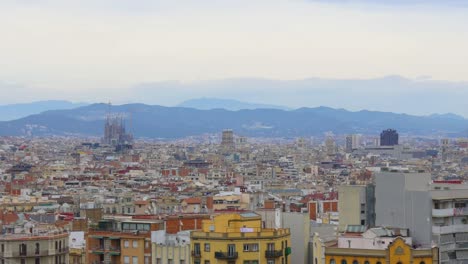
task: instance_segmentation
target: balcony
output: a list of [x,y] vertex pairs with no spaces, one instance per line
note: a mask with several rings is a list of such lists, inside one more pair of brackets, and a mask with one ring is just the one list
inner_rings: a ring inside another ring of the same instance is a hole
[[275,258],[282,257],[283,255],[283,251],[281,250],[266,250],[265,253],[265,257],[268,258]]
[[468,225],[465,225],[461,224],[463,225],[459,225],[441,226],[433,226],[432,228],[432,232],[435,234],[444,234],[457,233],[468,232]]
[[[12,252],[11,256],[14,257],[33,257],[48,256],[49,254],[49,250],[44,250],[36,251],[32,250],[34,251],[21,252],[17,251],[18,252]],[[2,254],[4,257],[8,257],[8,253],[4,252],[6,253]]]
[[195,250],[197,251],[192,251],[192,256],[196,258],[200,258],[201,256],[201,251],[199,250]]
[[452,208],[448,208],[444,209],[432,209],[432,216],[435,217],[449,217],[454,215],[454,209]]
[[215,257],[216,259],[227,260],[233,260],[238,258],[238,252],[215,252]]

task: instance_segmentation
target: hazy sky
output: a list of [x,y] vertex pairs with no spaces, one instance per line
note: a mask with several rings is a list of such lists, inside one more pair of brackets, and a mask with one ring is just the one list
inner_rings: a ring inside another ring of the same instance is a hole
[[[0,5],[0,76],[1,104],[33,100],[58,98],[89,101],[132,101],[132,88],[141,84],[170,80],[189,81],[246,77],[255,77],[285,80],[305,79],[311,77],[342,79],[364,79],[396,74],[411,78],[430,78],[455,82],[468,81],[468,5],[461,1],[423,1],[412,0],[384,1],[240,0],[56,0],[1,0]],[[147,102],[165,104],[156,98],[146,98]],[[171,96],[171,91],[162,89],[161,93],[166,97]],[[281,104],[280,98],[273,103]]]

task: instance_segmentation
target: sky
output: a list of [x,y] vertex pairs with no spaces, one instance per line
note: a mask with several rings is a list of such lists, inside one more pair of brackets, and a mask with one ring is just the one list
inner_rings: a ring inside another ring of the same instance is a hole
[[[288,81],[316,78],[336,80],[370,80],[396,74],[414,80],[435,80],[450,84],[451,89],[457,89],[456,96],[468,96],[468,7],[467,1],[403,0],[387,1],[303,0],[101,0],[1,0],[0,8],[0,104],[4,104],[49,99],[65,99],[75,101],[131,102],[137,100],[147,103],[171,105],[186,99],[188,94],[199,97],[205,96],[230,97],[248,100],[249,91],[241,87],[219,88],[214,94],[212,89],[205,89],[198,84],[208,80],[220,80],[240,78],[255,78]],[[280,86],[267,99],[257,95],[252,98],[263,103],[298,106],[295,95],[288,93],[288,87]],[[368,109],[375,97],[365,96],[366,91],[379,95],[381,87],[366,87],[357,108]],[[196,83],[197,90],[186,93],[160,84],[175,81],[184,84]],[[434,112],[452,111],[450,98],[435,107]],[[141,96],[141,86],[149,87],[155,82],[151,97]],[[445,85],[439,85],[434,97],[443,91]],[[463,110],[454,110],[461,114],[468,116]],[[326,101],[333,101],[333,92]],[[404,86],[399,93],[405,97]],[[337,100],[336,105],[348,106]]]

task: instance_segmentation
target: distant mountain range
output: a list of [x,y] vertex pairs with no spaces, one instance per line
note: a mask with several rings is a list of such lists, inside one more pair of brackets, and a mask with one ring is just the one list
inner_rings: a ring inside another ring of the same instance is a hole
[[[336,134],[358,133],[378,135],[382,129],[393,128],[404,134],[423,135],[468,136],[468,120],[461,118],[455,118],[451,115],[417,116],[384,112],[366,111],[353,112],[342,109],[335,109],[326,107],[308,108],[302,108],[288,111],[277,109],[260,109],[231,111],[223,109],[201,110],[182,107],[166,107],[154,105],[136,104],[112,105],[110,109],[113,113],[122,114],[128,120],[130,129],[136,137],[157,138],[177,138],[208,133],[218,133],[223,129],[230,128],[234,130],[236,134],[248,136],[277,137],[289,137],[322,135],[326,132],[330,131]],[[105,117],[109,110],[109,105],[105,104],[93,104],[73,109],[52,110],[11,121],[0,122],[0,135],[13,135],[17,136],[32,135],[38,136],[59,135],[102,136]]]
[[58,100],[48,100],[46,101],[39,101],[28,103],[16,104],[0,105],[0,121],[6,121],[13,120],[28,116],[33,114],[37,114],[47,110],[66,109],[70,109],[88,105],[83,103],[73,103],[68,101]]
[[176,106],[180,107],[184,107],[197,109],[201,110],[222,109],[234,111],[242,110],[265,109],[272,109],[291,110],[288,107],[275,105],[265,104],[249,103],[236,100],[229,99],[211,98],[199,98],[195,99],[187,100]]

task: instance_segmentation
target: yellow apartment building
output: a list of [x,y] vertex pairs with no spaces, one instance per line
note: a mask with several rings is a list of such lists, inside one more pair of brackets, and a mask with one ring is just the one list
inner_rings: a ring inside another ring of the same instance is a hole
[[237,264],[292,264],[290,261],[291,249],[290,230],[282,228],[274,229],[262,228],[262,220],[260,214],[250,213],[223,214],[215,215],[209,220],[203,220],[202,231],[192,231],[191,236],[192,264]]

